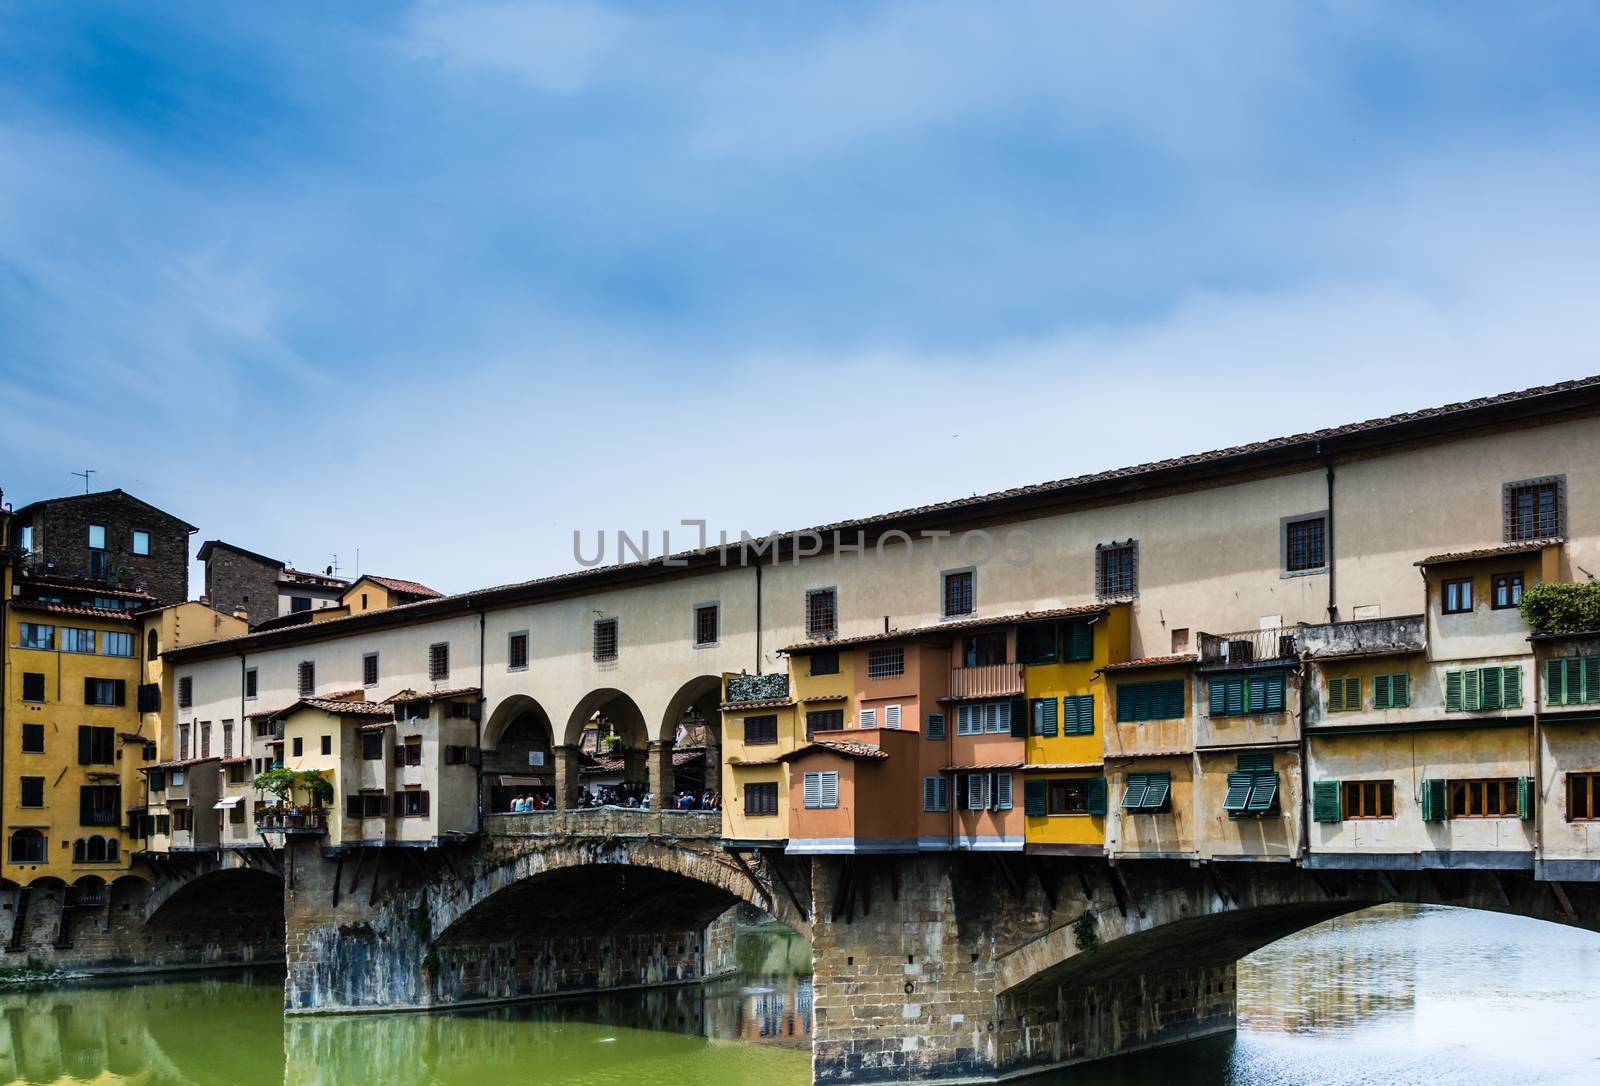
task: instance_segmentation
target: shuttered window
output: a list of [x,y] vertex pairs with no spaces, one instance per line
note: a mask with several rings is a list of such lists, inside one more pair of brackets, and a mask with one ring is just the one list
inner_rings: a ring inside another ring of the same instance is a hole
[[769,744],[777,742],[777,715],[763,715],[746,717],[744,721],[744,743],[749,744]]
[[805,807],[811,809],[838,808],[838,771],[822,771],[820,772],[808,772],[803,775],[803,802]]
[[1230,817],[1258,817],[1277,811],[1279,796],[1279,775],[1273,768],[1271,753],[1238,755],[1236,770],[1228,775],[1223,807]]
[[1028,817],[1041,817],[1047,815],[1046,781],[1037,779],[1029,779],[1024,781],[1024,814]]
[[965,801],[964,808],[968,810],[985,810],[988,806],[989,783],[990,779],[987,773],[969,773],[964,775],[965,785]]
[[1210,716],[1241,715],[1247,713],[1278,712],[1284,709],[1285,678],[1281,671],[1268,674],[1210,679],[1208,683],[1208,699]]
[[1454,780],[1447,781],[1449,801],[1448,818],[1505,818],[1510,817],[1531,818],[1533,814],[1533,791],[1531,778],[1502,778],[1498,779]]
[[927,715],[926,728],[926,737],[931,740],[942,740],[946,738],[946,716],[942,713],[931,713]]
[[1176,719],[1184,716],[1184,679],[1121,684],[1116,689],[1117,718],[1119,722],[1138,722],[1161,719]]
[[902,707],[897,704],[885,706],[883,712],[883,727],[890,729],[901,729]]
[[1448,782],[1439,778],[1429,778],[1422,781],[1420,798],[1421,816],[1425,822],[1445,821],[1449,816],[1449,803]]
[[1093,694],[1066,696],[1062,698],[1061,723],[1061,731],[1063,735],[1093,735],[1095,730],[1095,715]]
[[1373,707],[1376,711],[1409,707],[1409,675],[1403,672],[1388,674],[1374,675],[1372,680],[1373,694]]
[[877,726],[877,710],[874,708],[862,708],[859,713],[858,727],[862,729],[875,729]]
[[1548,659],[1546,663],[1546,696],[1549,705],[1580,705],[1600,702],[1600,656],[1573,656]]
[[1356,711],[1362,709],[1361,684],[1360,678],[1356,676],[1345,676],[1327,678],[1328,698],[1328,712]]
[[125,704],[125,679],[85,678],[84,704],[90,706],[121,706]]
[[1131,773],[1126,777],[1126,785],[1121,804],[1123,810],[1153,812],[1169,810],[1171,776],[1169,772]]
[[1012,719],[1012,708],[1010,702],[966,703],[957,707],[957,735],[1003,734],[1011,731]]
[[1444,675],[1445,710],[1450,712],[1490,710],[1521,707],[1521,667],[1513,665],[1448,671]]
[[[42,673],[30,673],[23,673],[21,700],[33,702],[42,702],[46,700],[46,676]],[[141,704],[141,711],[152,711],[143,709]]]
[[745,789],[745,814],[755,816],[776,814],[778,809],[778,786],[776,782],[746,784]]
[[835,731],[844,729],[844,715],[843,710],[816,710],[807,712],[807,739],[819,732]]
[[931,812],[942,812],[948,809],[948,782],[943,776],[930,776],[923,779],[923,810]]
[[1094,660],[1094,627],[1086,622],[1068,622],[1062,633],[1062,643],[1065,648],[1064,654],[1068,660]]
[[996,810],[1010,810],[1013,805],[1013,776],[1009,773],[997,773],[993,776],[992,797],[992,808]]
[[78,762],[82,765],[109,765],[115,763],[115,729],[107,727],[80,726],[78,730]]
[[1033,699],[1030,703],[1032,734],[1037,737],[1055,737],[1058,733],[1058,700],[1052,697]]

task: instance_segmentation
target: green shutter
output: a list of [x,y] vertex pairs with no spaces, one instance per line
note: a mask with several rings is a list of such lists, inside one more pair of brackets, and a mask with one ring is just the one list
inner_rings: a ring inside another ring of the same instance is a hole
[[1327,706],[1328,712],[1336,712],[1345,710],[1345,686],[1343,678],[1328,678],[1327,683],[1328,695]]
[[1236,815],[1244,811],[1249,800],[1255,775],[1249,772],[1231,772],[1227,778],[1227,789],[1223,801],[1223,809],[1232,815]]
[[1448,818],[1448,801],[1446,780],[1437,778],[1431,778],[1422,780],[1421,811],[1423,820],[1429,822],[1442,822]]
[[1338,781],[1325,780],[1313,783],[1313,819],[1318,822],[1329,823],[1341,822],[1341,787]]
[[1170,791],[1171,777],[1170,772],[1154,772],[1147,775],[1147,789],[1144,799],[1144,810],[1160,810],[1166,805]]
[[1033,734],[1042,737],[1055,737],[1058,732],[1058,705],[1056,697],[1034,699],[1032,703]]
[[1561,705],[1570,704],[1566,694],[1566,680],[1568,661],[1576,658],[1551,658],[1546,661],[1546,672],[1545,681],[1547,702],[1551,705]]
[[1258,772],[1253,775],[1251,792],[1246,808],[1248,812],[1259,814],[1270,810],[1277,804],[1279,785],[1279,777],[1277,773]]
[[1482,707],[1480,676],[1478,669],[1469,669],[1462,672],[1462,708],[1466,711],[1479,711]]
[[1147,775],[1142,773],[1128,774],[1126,781],[1126,787],[1121,805],[1124,810],[1138,810],[1144,806],[1149,784]]
[[1374,675],[1372,679],[1372,702],[1374,710],[1384,710],[1392,707],[1393,687],[1392,680],[1394,676],[1386,674],[1382,675]]
[[1535,814],[1535,793],[1533,777],[1518,777],[1518,817],[1524,820],[1532,819]]
[[1027,779],[1024,783],[1024,814],[1031,817],[1047,815],[1047,786],[1045,780]]
[[1028,702],[1024,699],[1018,698],[1010,701],[1010,735],[1014,738],[1026,738],[1028,731]]
[[1062,735],[1094,735],[1094,716],[1093,695],[1083,695],[1067,696],[1062,698]]
[[1104,815],[1107,810],[1107,781],[1102,777],[1089,779],[1087,790],[1087,813]]
[[1409,674],[1403,672],[1391,675],[1391,708],[1404,708],[1409,706]]
[[[1327,682],[1328,690],[1328,712],[1352,711],[1361,709],[1361,685],[1360,678],[1355,676],[1329,678]],[[1379,707],[1375,696],[1374,708]],[[1377,681],[1376,677],[1374,681],[1376,695]],[[1281,706],[1281,693],[1279,697]]]
[[1185,684],[1183,679],[1175,679],[1157,685],[1164,687],[1164,709],[1160,716],[1165,719],[1175,719],[1182,718],[1185,714]]
[[1226,715],[1226,694],[1229,680],[1214,678],[1208,682],[1208,692],[1209,714],[1214,717]]
[[1273,755],[1269,752],[1257,752],[1237,755],[1237,770],[1245,772],[1273,772]]
[[1138,692],[1144,684],[1123,684],[1115,687],[1116,711],[1116,718],[1119,723],[1135,722],[1141,719],[1137,713],[1137,702]]
[[1581,703],[1587,704],[1600,701],[1600,656],[1581,657]]
[[1066,659],[1076,661],[1093,660],[1093,628],[1088,622],[1074,622],[1067,625],[1065,640],[1066,648]]
[[1453,712],[1462,711],[1464,703],[1463,692],[1463,672],[1456,670],[1446,672],[1444,678],[1444,707],[1447,712]]
[[1285,677],[1281,672],[1266,677],[1266,710],[1272,712],[1282,712],[1285,707]]
[[1499,709],[1503,707],[1503,669],[1496,667],[1478,668],[1479,708],[1485,710]]
[[1522,670],[1519,664],[1502,668],[1500,680],[1501,696],[1501,704],[1503,708],[1512,709],[1522,707]]

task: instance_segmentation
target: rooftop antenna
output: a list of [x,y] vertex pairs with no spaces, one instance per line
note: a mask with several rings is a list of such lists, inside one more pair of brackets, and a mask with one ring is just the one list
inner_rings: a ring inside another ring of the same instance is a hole
[[85,494],[90,493],[90,476],[96,473],[96,469],[85,469],[82,471],[72,472],[73,475],[84,479]]
[[339,563],[337,553],[331,553],[332,564],[327,567],[327,576],[338,576]]

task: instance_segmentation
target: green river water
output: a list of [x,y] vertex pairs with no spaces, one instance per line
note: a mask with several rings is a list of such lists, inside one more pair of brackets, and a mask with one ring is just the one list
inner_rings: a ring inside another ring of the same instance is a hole
[[[449,1014],[283,1019],[280,974],[256,971],[0,992],[0,1081],[23,1083],[128,1083],[277,1086],[572,1084],[579,1086],[801,1086],[809,1081],[810,988],[805,944],[782,934],[748,933],[739,944],[744,974],[711,985]],[[1239,1033],[1027,1080],[1045,1086],[1280,1086],[1397,1083],[1437,1086],[1600,1082],[1600,936],[1521,919],[1451,910],[1394,906],[1355,915],[1285,939],[1241,963]]]

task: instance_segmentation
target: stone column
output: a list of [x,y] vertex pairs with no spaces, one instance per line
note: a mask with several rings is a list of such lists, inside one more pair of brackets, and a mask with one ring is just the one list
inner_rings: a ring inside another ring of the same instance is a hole
[[670,809],[674,783],[672,759],[674,743],[670,740],[653,740],[648,745],[646,759],[649,787],[653,797],[652,803],[655,810]]
[[574,808],[579,785],[578,773],[580,748],[570,745],[558,745],[553,748],[554,766],[554,782],[557,810],[568,810]]

